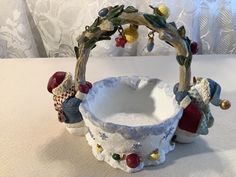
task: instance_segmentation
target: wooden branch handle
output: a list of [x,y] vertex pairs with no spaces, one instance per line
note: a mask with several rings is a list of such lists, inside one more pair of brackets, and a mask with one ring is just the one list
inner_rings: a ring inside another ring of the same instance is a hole
[[86,66],[90,52],[95,46],[96,42],[105,39],[109,39],[110,36],[114,34],[118,26],[126,24],[143,25],[155,32],[159,33],[159,39],[163,40],[173,46],[176,50],[177,56],[184,58],[182,63],[179,62],[180,65],[179,70],[179,91],[188,90],[190,85],[191,71],[191,64],[192,56],[189,48],[189,44],[186,39],[185,35],[185,31],[184,27],[177,29],[175,23],[166,23],[165,19],[158,15],[148,14],[143,13],[134,8],[130,6],[124,10],[124,5],[112,7],[107,16],[102,18],[98,17],[90,27],[87,27],[85,31],[77,38],[78,46],[78,50],[76,50],[77,61],[75,71],[75,80],[76,84],[86,82],[85,74],[86,70]]

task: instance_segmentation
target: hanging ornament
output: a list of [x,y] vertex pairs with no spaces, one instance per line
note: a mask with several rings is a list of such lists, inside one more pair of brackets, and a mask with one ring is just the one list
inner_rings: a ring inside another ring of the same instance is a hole
[[134,153],[127,155],[126,158],[126,163],[128,167],[132,168],[136,168],[140,163],[140,159],[138,155]]
[[199,48],[198,47],[198,43],[196,42],[192,42],[190,45],[191,51],[193,55],[197,53]]
[[116,43],[116,47],[120,47],[124,48],[126,43],[127,43],[126,39],[121,35],[118,36],[120,37],[115,38]]
[[137,25],[133,25],[131,24],[128,28],[124,29],[123,33],[123,37],[124,35],[128,43],[132,43],[136,41],[137,40],[139,36],[138,31],[138,27]]
[[160,153],[158,149],[155,150],[149,155],[149,159],[154,161],[159,160],[160,156]]
[[170,11],[168,7],[163,4],[157,7],[162,16],[166,19],[168,18],[170,14],[169,11]]
[[150,5],[150,6],[153,10],[153,12],[154,14],[162,16],[166,19],[169,17],[170,13],[170,11],[168,7],[163,4],[161,5],[157,6],[159,7],[154,7]]
[[123,34],[123,28],[121,27],[118,28],[119,35],[116,39],[115,37],[116,45],[116,47],[120,47],[124,48],[126,43],[127,43],[127,41],[124,35]]
[[98,13],[98,14],[100,17],[104,17],[108,14],[109,10],[108,8],[105,8],[101,9]]
[[103,150],[102,146],[98,144],[97,143],[96,149],[97,153],[101,153]]
[[148,38],[147,48],[148,52],[151,52],[153,50],[154,46],[154,32],[152,31],[148,34],[149,40]]

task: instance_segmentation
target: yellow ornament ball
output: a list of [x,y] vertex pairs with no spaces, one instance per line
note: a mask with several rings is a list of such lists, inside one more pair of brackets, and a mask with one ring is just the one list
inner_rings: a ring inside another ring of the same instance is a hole
[[136,41],[138,39],[139,35],[137,30],[138,29],[133,27],[129,27],[125,29],[124,28],[123,34],[125,37],[128,43],[132,43]]
[[170,13],[170,11],[168,7],[164,5],[161,5],[157,7],[160,12],[161,12],[162,16],[166,19],[169,17]]
[[155,151],[154,151],[150,154],[149,159],[154,161],[155,160],[159,160],[160,156],[160,152],[157,150]]
[[103,147],[102,149],[101,145],[97,144],[96,149],[97,153],[101,153],[103,151]]

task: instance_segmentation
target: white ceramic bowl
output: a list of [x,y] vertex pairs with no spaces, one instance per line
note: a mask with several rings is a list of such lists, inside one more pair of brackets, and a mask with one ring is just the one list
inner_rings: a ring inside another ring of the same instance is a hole
[[144,166],[157,165],[165,161],[165,155],[170,151],[174,149],[174,145],[171,141],[179,120],[182,114],[182,110],[176,102],[171,88],[158,79],[150,79],[142,77],[118,77],[116,78],[110,78],[96,82],[85,99],[80,106],[80,110],[84,118],[85,124],[88,128],[88,132],[86,135],[89,145],[92,146],[92,152],[97,159],[105,161],[113,167],[122,169],[127,172],[133,172],[141,170]]

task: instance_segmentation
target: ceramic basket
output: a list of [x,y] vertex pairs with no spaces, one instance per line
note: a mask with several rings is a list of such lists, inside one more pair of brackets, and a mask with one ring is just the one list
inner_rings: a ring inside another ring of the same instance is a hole
[[157,79],[151,79],[139,77],[113,77],[95,83],[86,98],[82,103],[80,107],[85,123],[88,128],[88,132],[86,136],[88,143],[92,148],[93,155],[99,160],[106,162],[115,168],[119,168],[127,172],[135,172],[140,170],[147,166],[154,165],[158,165],[164,162],[166,158],[166,154],[170,151],[174,150],[175,146],[171,139],[176,129],[179,120],[182,114],[182,110],[176,102],[171,88],[161,81]]

